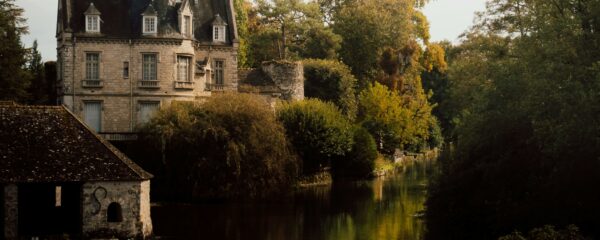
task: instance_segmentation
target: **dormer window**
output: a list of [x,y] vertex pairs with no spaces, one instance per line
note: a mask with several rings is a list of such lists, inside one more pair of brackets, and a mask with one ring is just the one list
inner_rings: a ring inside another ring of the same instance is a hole
[[90,3],[90,5],[84,14],[85,14],[85,18],[86,24],[85,23],[86,28],[86,32],[91,33],[100,33],[100,13],[93,3]]
[[226,23],[221,17],[218,13],[212,23],[213,29],[213,42],[225,42],[226,36],[226,28],[227,24]]
[[144,32],[145,34],[150,33],[156,33],[156,17],[144,17]]
[[155,35],[157,32],[157,23],[158,25],[157,13],[153,7],[150,3],[149,5],[146,9],[142,15],[142,31],[144,35]]

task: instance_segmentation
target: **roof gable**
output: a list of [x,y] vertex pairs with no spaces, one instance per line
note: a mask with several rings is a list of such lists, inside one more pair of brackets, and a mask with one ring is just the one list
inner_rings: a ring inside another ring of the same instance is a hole
[[64,107],[36,106],[20,106],[0,105],[0,182],[73,182],[96,181],[129,181],[150,179],[152,175],[146,172],[109,143],[95,134]]

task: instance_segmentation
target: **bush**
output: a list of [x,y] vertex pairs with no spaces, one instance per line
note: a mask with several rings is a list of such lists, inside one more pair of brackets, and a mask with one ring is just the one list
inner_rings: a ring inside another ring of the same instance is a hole
[[375,165],[375,160],[378,156],[377,147],[375,141],[369,132],[365,129],[361,127],[355,127],[353,138],[354,143],[351,151],[342,158],[335,159],[332,165],[333,173],[335,177],[340,177],[344,176],[349,177],[355,177],[362,178],[367,177],[374,171]]
[[339,107],[344,114],[351,120],[355,118],[357,110],[357,103],[354,89],[357,81],[355,77],[351,73],[349,67],[339,61],[333,60],[325,60],[309,59],[303,61],[304,67],[305,87],[305,97],[317,98],[326,101],[332,102]]
[[556,230],[552,225],[547,225],[541,228],[536,228],[530,231],[527,237],[524,237],[520,232],[516,231],[508,235],[499,238],[498,240],[581,240],[585,239],[581,234],[577,226],[573,225],[568,225],[565,229],[561,230]]
[[328,166],[333,158],[344,156],[352,148],[352,135],[350,122],[344,117],[336,106],[331,103],[323,102],[317,99],[309,99],[291,103],[284,103],[277,108],[277,117],[283,124],[286,130],[286,134],[301,157],[303,161],[303,165],[304,173],[308,174],[316,172],[322,167]]
[[142,131],[149,135],[155,145],[163,149],[168,181],[173,188],[173,193],[186,200],[193,200],[209,198],[228,198],[242,196],[253,198],[282,191],[293,184],[297,170],[296,158],[292,153],[286,140],[283,127],[276,119],[271,109],[260,97],[243,94],[224,94],[214,96],[203,103],[174,103],[169,107],[160,110]]

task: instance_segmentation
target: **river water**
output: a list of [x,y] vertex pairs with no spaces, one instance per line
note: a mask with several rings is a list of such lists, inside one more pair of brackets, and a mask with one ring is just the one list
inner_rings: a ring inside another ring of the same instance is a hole
[[392,239],[405,240],[423,239],[424,222],[418,216],[424,208],[423,204],[426,198],[426,189],[429,177],[435,172],[435,161],[431,160],[413,164],[402,169],[396,174],[371,180],[337,183],[331,186],[312,187],[300,191],[288,200],[265,203],[225,203],[182,205],[162,205],[152,207],[152,216],[155,235],[165,239],[203,239],[298,240],[302,239],[315,240],[343,239],[344,240]]

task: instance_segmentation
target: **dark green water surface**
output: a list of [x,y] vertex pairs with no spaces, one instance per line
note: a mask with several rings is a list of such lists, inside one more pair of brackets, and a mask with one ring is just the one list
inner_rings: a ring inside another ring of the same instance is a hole
[[423,204],[426,198],[426,188],[429,177],[433,174],[435,167],[434,161],[426,161],[407,166],[396,174],[371,180],[337,183],[331,186],[313,187],[302,190],[287,200],[282,200],[266,203],[222,203],[187,205],[176,204],[152,206],[152,216],[155,235],[165,239],[210,239],[291,240],[304,239],[311,240],[330,239],[353,240],[384,239],[388,240],[401,239],[411,240],[423,238],[424,222],[417,217],[424,208]]

